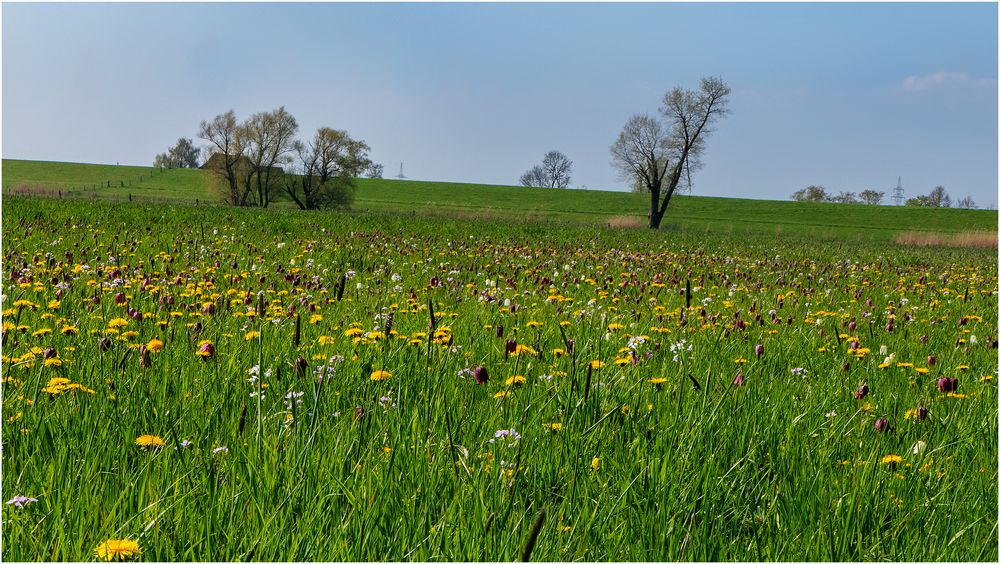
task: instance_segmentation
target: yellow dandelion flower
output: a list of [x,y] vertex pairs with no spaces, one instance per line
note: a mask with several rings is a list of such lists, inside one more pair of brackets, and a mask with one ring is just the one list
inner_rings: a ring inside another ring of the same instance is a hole
[[64,335],[71,334],[78,334],[79,330],[76,326],[65,325],[60,329],[60,333]]
[[332,337],[324,335],[319,337],[317,341],[319,345],[324,346],[332,344],[335,342],[335,339]]
[[664,377],[655,377],[647,380],[648,383],[653,384],[653,385],[658,387],[667,381],[668,380]]
[[365,332],[361,329],[356,327],[352,327],[344,332],[344,336],[350,338],[358,337]]
[[130,539],[109,539],[98,545],[94,550],[94,557],[100,560],[112,561],[113,560],[123,560],[140,555],[142,551],[138,542]]
[[599,457],[594,457],[591,462],[591,466],[592,470],[597,471],[600,467],[600,461]]
[[549,423],[543,424],[543,427],[548,430],[555,432],[561,431],[563,427],[562,423],[554,422],[556,423]]
[[589,364],[590,368],[594,370],[600,369],[604,366],[604,362],[599,360],[592,360]]
[[492,396],[496,399],[502,399],[506,398],[510,396],[510,391],[508,390],[501,390],[496,393]]
[[526,382],[525,376],[520,375],[515,375],[506,379],[505,384],[507,386],[513,386],[522,384]]
[[[121,318],[115,318],[108,322],[108,328],[118,328],[127,326],[129,323],[127,319]],[[174,313],[179,313],[177,312],[171,312]]]
[[260,332],[256,331],[250,331],[246,333],[245,332],[244,337],[245,341],[249,341],[260,336]]
[[164,446],[166,444],[161,437],[150,434],[145,434],[135,438],[135,444],[143,448]]
[[160,340],[155,338],[146,343],[146,349],[151,352],[157,353],[162,351],[164,347],[164,343]]
[[901,456],[894,454],[888,454],[881,459],[880,464],[884,465],[900,463],[903,460]]
[[382,381],[390,379],[392,375],[389,371],[383,370],[377,370],[371,373],[370,379],[373,381]]
[[62,361],[57,358],[48,358],[50,359],[45,359],[44,364],[47,367],[53,367],[57,368],[62,366]]
[[514,352],[511,353],[512,356],[518,356],[522,355],[535,356],[537,355],[537,351],[531,347],[526,345],[518,344],[515,348]]
[[565,354],[565,350],[561,348],[556,348],[552,350],[552,353],[554,357],[558,358],[564,355]]
[[929,369],[924,367],[917,367],[919,368],[915,368],[915,371],[920,374],[927,374],[929,371]]
[[538,328],[544,325],[542,322],[532,320],[527,322],[527,326],[530,328]]
[[616,331],[621,329],[624,327],[622,324],[616,323],[612,323],[608,325],[608,330],[611,331]]

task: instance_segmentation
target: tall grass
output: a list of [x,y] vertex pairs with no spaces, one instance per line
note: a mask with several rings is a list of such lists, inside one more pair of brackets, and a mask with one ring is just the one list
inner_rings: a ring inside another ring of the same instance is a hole
[[997,232],[983,231],[967,231],[956,233],[940,233],[921,231],[907,231],[897,235],[892,239],[899,244],[925,247],[930,246],[964,248],[997,249]]
[[[647,230],[379,214],[328,214],[115,204],[15,198],[5,201],[3,220],[3,498],[25,494],[38,502],[2,508],[4,560],[91,560],[95,546],[108,539],[136,539],[146,560],[516,560],[866,560],[993,561],[997,560],[997,257],[991,250],[900,247],[889,242],[832,244],[790,239],[776,249],[769,234],[731,237],[683,230],[664,235]],[[52,377],[64,377],[93,391],[50,391]],[[146,433],[162,437],[163,447],[140,447],[135,440]],[[940,391],[937,379],[958,378],[957,394]],[[490,379],[477,385],[472,368],[486,367]],[[877,432],[875,421],[885,418],[890,430]],[[212,356],[196,355],[211,341]],[[854,399],[862,383],[870,393]]]

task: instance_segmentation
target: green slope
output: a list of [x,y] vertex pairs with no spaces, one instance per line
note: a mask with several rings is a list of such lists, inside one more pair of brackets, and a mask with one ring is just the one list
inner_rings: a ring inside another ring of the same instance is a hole
[[[997,230],[997,211],[852,205],[687,196],[675,197],[667,216],[667,228],[728,233],[752,232],[842,240],[886,240],[901,232],[915,230],[948,233]],[[538,189],[510,186],[376,179],[358,179],[355,209],[361,211],[442,215],[473,218],[494,217],[522,220],[553,220],[577,223],[606,224],[614,217],[631,216],[633,223],[643,223],[648,202],[646,195],[610,191]],[[199,170],[160,170],[149,167],[140,167],[17,160],[4,159],[2,169],[3,194],[34,193],[87,197],[163,201],[182,203],[217,200],[210,188],[213,180],[210,172]],[[279,201],[276,207],[291,207],[289,202]]]

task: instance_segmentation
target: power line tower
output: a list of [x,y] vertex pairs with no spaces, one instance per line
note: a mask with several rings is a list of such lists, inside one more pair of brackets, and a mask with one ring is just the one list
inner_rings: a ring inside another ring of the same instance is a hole
[[901,182],[901,176],[898,179],[897,185],[894,189],[892,198],[895,206],[902,206],[904,203],[904,193],[903,188]]
[[393,178],[404,180],[408,178],[403,174],[403,164],[401,161],[400,166],[400,170],[398,175]]

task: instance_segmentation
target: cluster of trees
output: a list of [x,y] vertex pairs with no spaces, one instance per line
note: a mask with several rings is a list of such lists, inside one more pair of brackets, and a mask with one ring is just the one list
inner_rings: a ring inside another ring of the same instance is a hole
[[[867,189],[859,193],[841,191],[838,195],[829,194],[823,186],[811,185],[792,194],[792,199],[801,202],[826,202],[856,204],[881,205],[886,193],[871,189]],[[943,186],[937,186],[928,194],[906,200],[906,206],[938,207],[951,208],[951,199]],[[957,201],[956,207],[976,210],[977,206],[971,197],[968,196]]]
[[886,193],[872,189],[866,189],[859,193],[842,191],[835,195],[828,193],[824,187],[816,185],[811,185],[792,194],[792,199],[799,202],[825,202],[857,204],[880,205]]
[[283,106],[272,111],[254,114],[240,123],[232,110],[200,124],[199,137],[208,142],[211,156],[206,163],[220,178],[225,199],[230,205],[267,207],[279,192],[286,194],[303,210],[349,207],[353,200],[353,179],[366,171],[376,175],[381,172],[368,157],[369,146],[362,141],[351,138],[347,132],[326,127],[319,128],[312,139],[306,142],[295,139],[299,124]]
[[554,150],[546,153],[541,164],[534,166],[522,175],[519,180],[522,185],[528,187],[561,188],[568,188],[570,183],[572,163],[563,153]]
[[[911,198],[906,201],[906,206],[931,207],[937,207],[950,208],[952,204],[951,198],[944,187],[939,185],[932,189],[929,194]],[[978,207],[970,195],[960,199],[956,203],[956,208],[975,209]]]
[[679,187],[691,189],[691,171],[700,167],[706,139],[718,119],[728,113],[728,101],[731,90],[719,77],[703,78],[699,89],[691,90],[676,87],[664,94],[658,116],[644,114],[631,116],[610,149],[612,163],[619,171],[623,180],[629,181],[636,190],[650,194],[649,227],[655,230],[659,227],[671,198]]
[[160,168],[197,168],[199,165],[199,150],[190,138],[179,138],[176,144],[168,149],[165,153],[157,154],[154,160],[153,166]]
[[[280,195],[286,195],[302,209],[347,208],[353,203],[354,178],[360,176],[381,177],[382,166],[371,161],[368,155],[370,148],[364,141],[354,139],[345,131],[324,127],[319,128],[311,139],[304,141],[296,139],[299,127],[295,118],[282,106],[270,112],[257,113],[240,122],[232,110],[200,123],[198,137],[206,142],[204,167],[212,171],[217,181],[217,188],[226,202],[231,205],[268,207]],[[154,165],[170,168],[198,166],[198,151],[190,140],[182,138],[165,153],[157,155]]]

